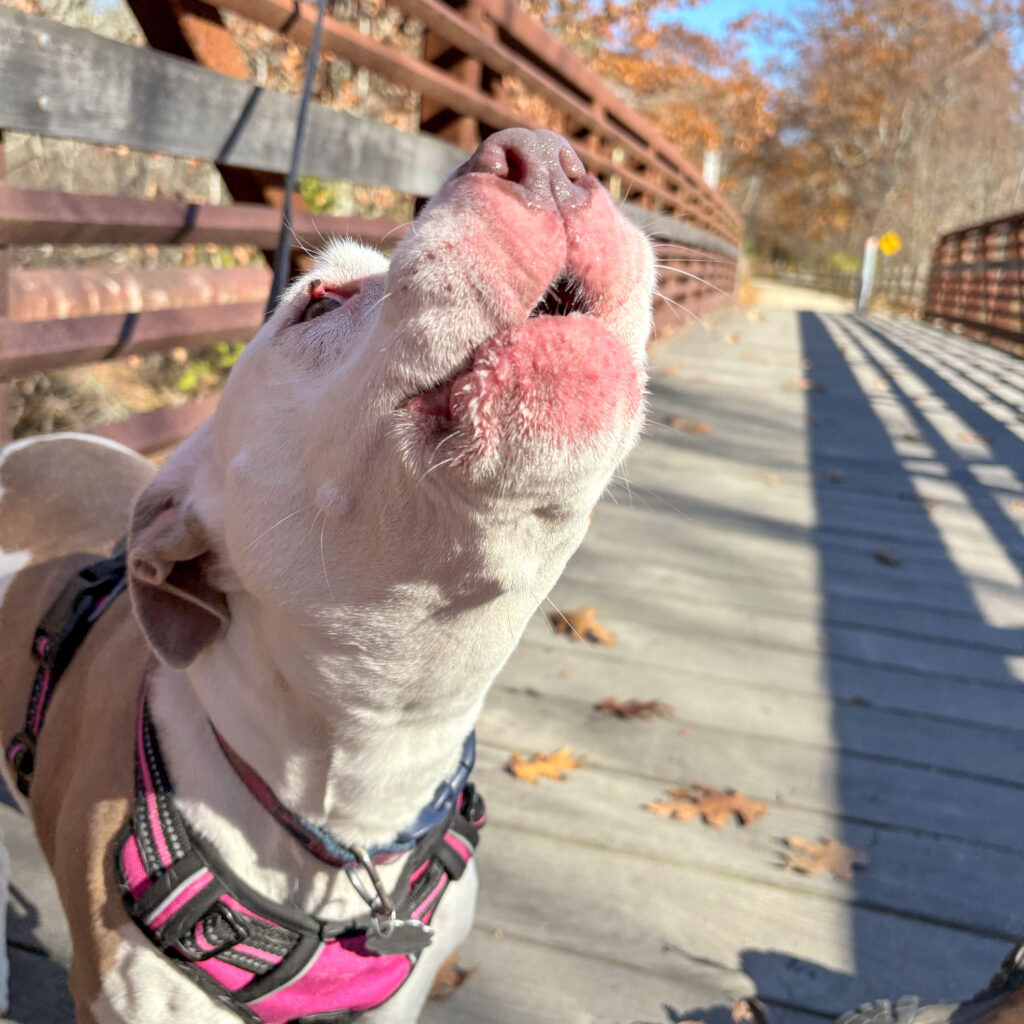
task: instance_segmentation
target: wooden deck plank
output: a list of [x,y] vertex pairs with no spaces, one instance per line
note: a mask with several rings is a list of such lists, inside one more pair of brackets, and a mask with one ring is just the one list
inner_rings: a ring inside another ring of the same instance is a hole
[[[507,827],[674,864],[697,867],[722,876],[712,887],[728,886],[733,878],[744,878],[796,892],[811,892],[845,903],[854,903],[997,936],[1013,936],[1020,925],[1020,908],[1003,896],[1024,883],[1024,853],[988,848],[969,841],[937,837],[901,828],[851,822],[834,813],[794,807],[770,800],[767,815],[748,828],[732,823],[722,832],[698,822],[681,823],[656,817],[641,809],[659,790],[648,779],[604,769],[589,761],[564,784],[546,783],[538,789],[515,779],[503,769],[510,753],[506,748],[480,744],[480,762],[492,819]],[[783,869],[784,837],[797,834],[813,840],[842,834],[846,842],[870,854],[869,868],[858,873],[855,886],[827,874],[805,875]],[[620,729],[637,730],[636,743],[646,742],[643,723],[617,723]],[[950,886],[950,877],[958,878],[956,887]]]
[[[691,734],[683,739],[677,729],[653,730],[639,738],[590,718],[586,704],[550,695],[542,698],[498,688],[490,695],[480,731],[480,739],[508,750],[551,751],[567,745],[589,757],[597,767],[650,779],[652,800],[664,787],[699,782],[720,788],[735,787],[758,799],[771,799],[790,806],[836,813],[859,822],[906,828],[1013,850],[1024,847],[1020,817],[1006,814],[1006,808],[1020,800],[1020,785],[1002,785],[986,779],[958,776],[899,762],[898,755],[889,761],[837,749],[779,740],[731,729],[729,724],[693,726]],[[845,727],[840,712],[836,726],[840,738]]]
[[589,723],[599,723],[589,709],[608,695],[660,700],[674,707],[680,728],[726,728],[732,732],[880,758],[973,777],[1012,781],[1024,787],[1024,730],[981,726],[950,719],[926,718],[867,705],[863,698],[841,702],[842,732],[837,736],[835,696],[768,687],[759,683],[710,677],[686,666],[639,668],[633,659],[606,658],[564,637],[546,646],[525,643],[510,662],[497,686],[510,692],[533,694],[579,702]]

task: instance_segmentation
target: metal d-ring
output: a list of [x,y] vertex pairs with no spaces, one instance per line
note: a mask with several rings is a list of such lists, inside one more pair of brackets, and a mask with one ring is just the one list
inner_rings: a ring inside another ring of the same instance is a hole
[[[370,878],[374,891],[374,896],[366,889],[354,868],[347,870],[354,888],[370,909],[376,930],[383,936],[389,935],[394,929],[397,918],[396,908],[374,865],[369,854],[364,847],[354,846],[350,849]],[[379,923],[382,917],[386,922],[386,929]]]

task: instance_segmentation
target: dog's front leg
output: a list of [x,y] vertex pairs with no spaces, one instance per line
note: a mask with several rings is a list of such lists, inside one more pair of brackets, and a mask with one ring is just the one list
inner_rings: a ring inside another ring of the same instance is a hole
[[468,937],[472,926],[477,896],[478,880],[475,861],[471,861],[461,879],[449,887],[431,923],[435,930],[434,940],[421,956],[409,978],[396,995],[378,1008],[367,1013],[361,1019],[361,1024],[415,1024],[428,997],[435,978],[444,963]]

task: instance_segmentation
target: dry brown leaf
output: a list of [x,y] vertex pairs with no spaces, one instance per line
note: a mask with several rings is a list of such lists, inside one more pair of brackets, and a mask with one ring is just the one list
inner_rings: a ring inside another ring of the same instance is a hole
[[902,564],[902,557],[890,548],[883,548],[875,551],[874,556],[876,560],[885,565],[895,567]]
[[738,999],[733,1005],[731,1013],[732,1019],[736,1024],[769,1024],[769,1017],[767,1008],[763,1002],[755,996]]
[[624,702],[614,697],[608,697],[594,704],[596,709],[609,712],[622,719],[661,717],[671,717],[674,713],[673,708],[667,704],[654,699],[644,700],[632,698]]
[[533,784],[540,778],[549,778],[557,780],[564,780],[567,772],[578,769],[585,758],[572,756],[570,748],[565,747],[550,754],[538,753],[527,759],[521,757],[518,752],[514,752],[506,766],[508,771],[517,778]]
[[813,387],[813,382],[809,379],[805,377],[799,377],[797,378],[793,378],[788,382],[786,386],[788,390],[807,391]]
[[679,416],[670,416],[667,421],[668,425],[676,429],[682,430],[695,435],[707,435],[711,433],[711,429],[710,425],[704,422],[693,421]]
[[647,809],[660,816],[667,816],[686,821],[698,816],[703,817],[706,823],[720,829],[734,813],[743,824],[750,824],[765,813],[767,808],[764,803],[752,800],[737,790],[720,791],[701,784],[694,784],[689,789],[675,788],[666,791],[671,800],[654,801],[645,805]]
[[805,874],[817,874],[827,870],[837,878],[847,881],[852,880],[854,868],[864,867],[870,862],[865,852],[849,846],[833,838],[824,837],[822,842],[817,843],[796,835],[787,837],[786,844],[798,853],[784,851],[785,863],[787,867]]
[[1009,504],[1009,511],[1013,514],[1024,514],[1024,499],[1012,499]]
[[567,634],[574,640],[584,639],[596,643],[606,645],[615,645],[617,641],[614,635],[596,619],[597,606],[587,606],[572,610],[549,613],[549,620],[556,634]]
[[429,999],[439,1001],[447,999],[474,973],[478,970],[479,964],[467,969],[460,966],[457,953],[453,953],[443,964],[435,977],[430,993]]
[[750,310],[747,314],[748,320],[752,323],[757,323],[763,321],[763,315],[759,312],[755,310]]
[[737,344],[740,340],[740,331],[732,331],[725,335],[725,339],[727,343],[732,344]]
[[890,385],[885,379],[877,379],[872,382],[871,387],[875,390],[886,392],[892,390]]
[[826,472],[825,477],[826,481],[831,484],[840,484],[845,480],[844,472],[831,470]]
[[778,474],[766,472],[763,472],[758,475],[758,480],[767,486],[776,487],[781,483],[781,479]]

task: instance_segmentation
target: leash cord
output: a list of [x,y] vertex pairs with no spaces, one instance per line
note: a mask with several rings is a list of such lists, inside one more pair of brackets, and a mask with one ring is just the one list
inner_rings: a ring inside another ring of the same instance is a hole
[[275,252],[272,284],[265,311],[265,320],[270,318],[282,294],[289,283],[294,232],[292,226],[292,199],[296,184],[299,163],[303,145],[313,81],[318,63],[327,0],[318,0],[317,19],[308,58],[304,83],[297,120],[290,165],[285,185],[281,227]]

